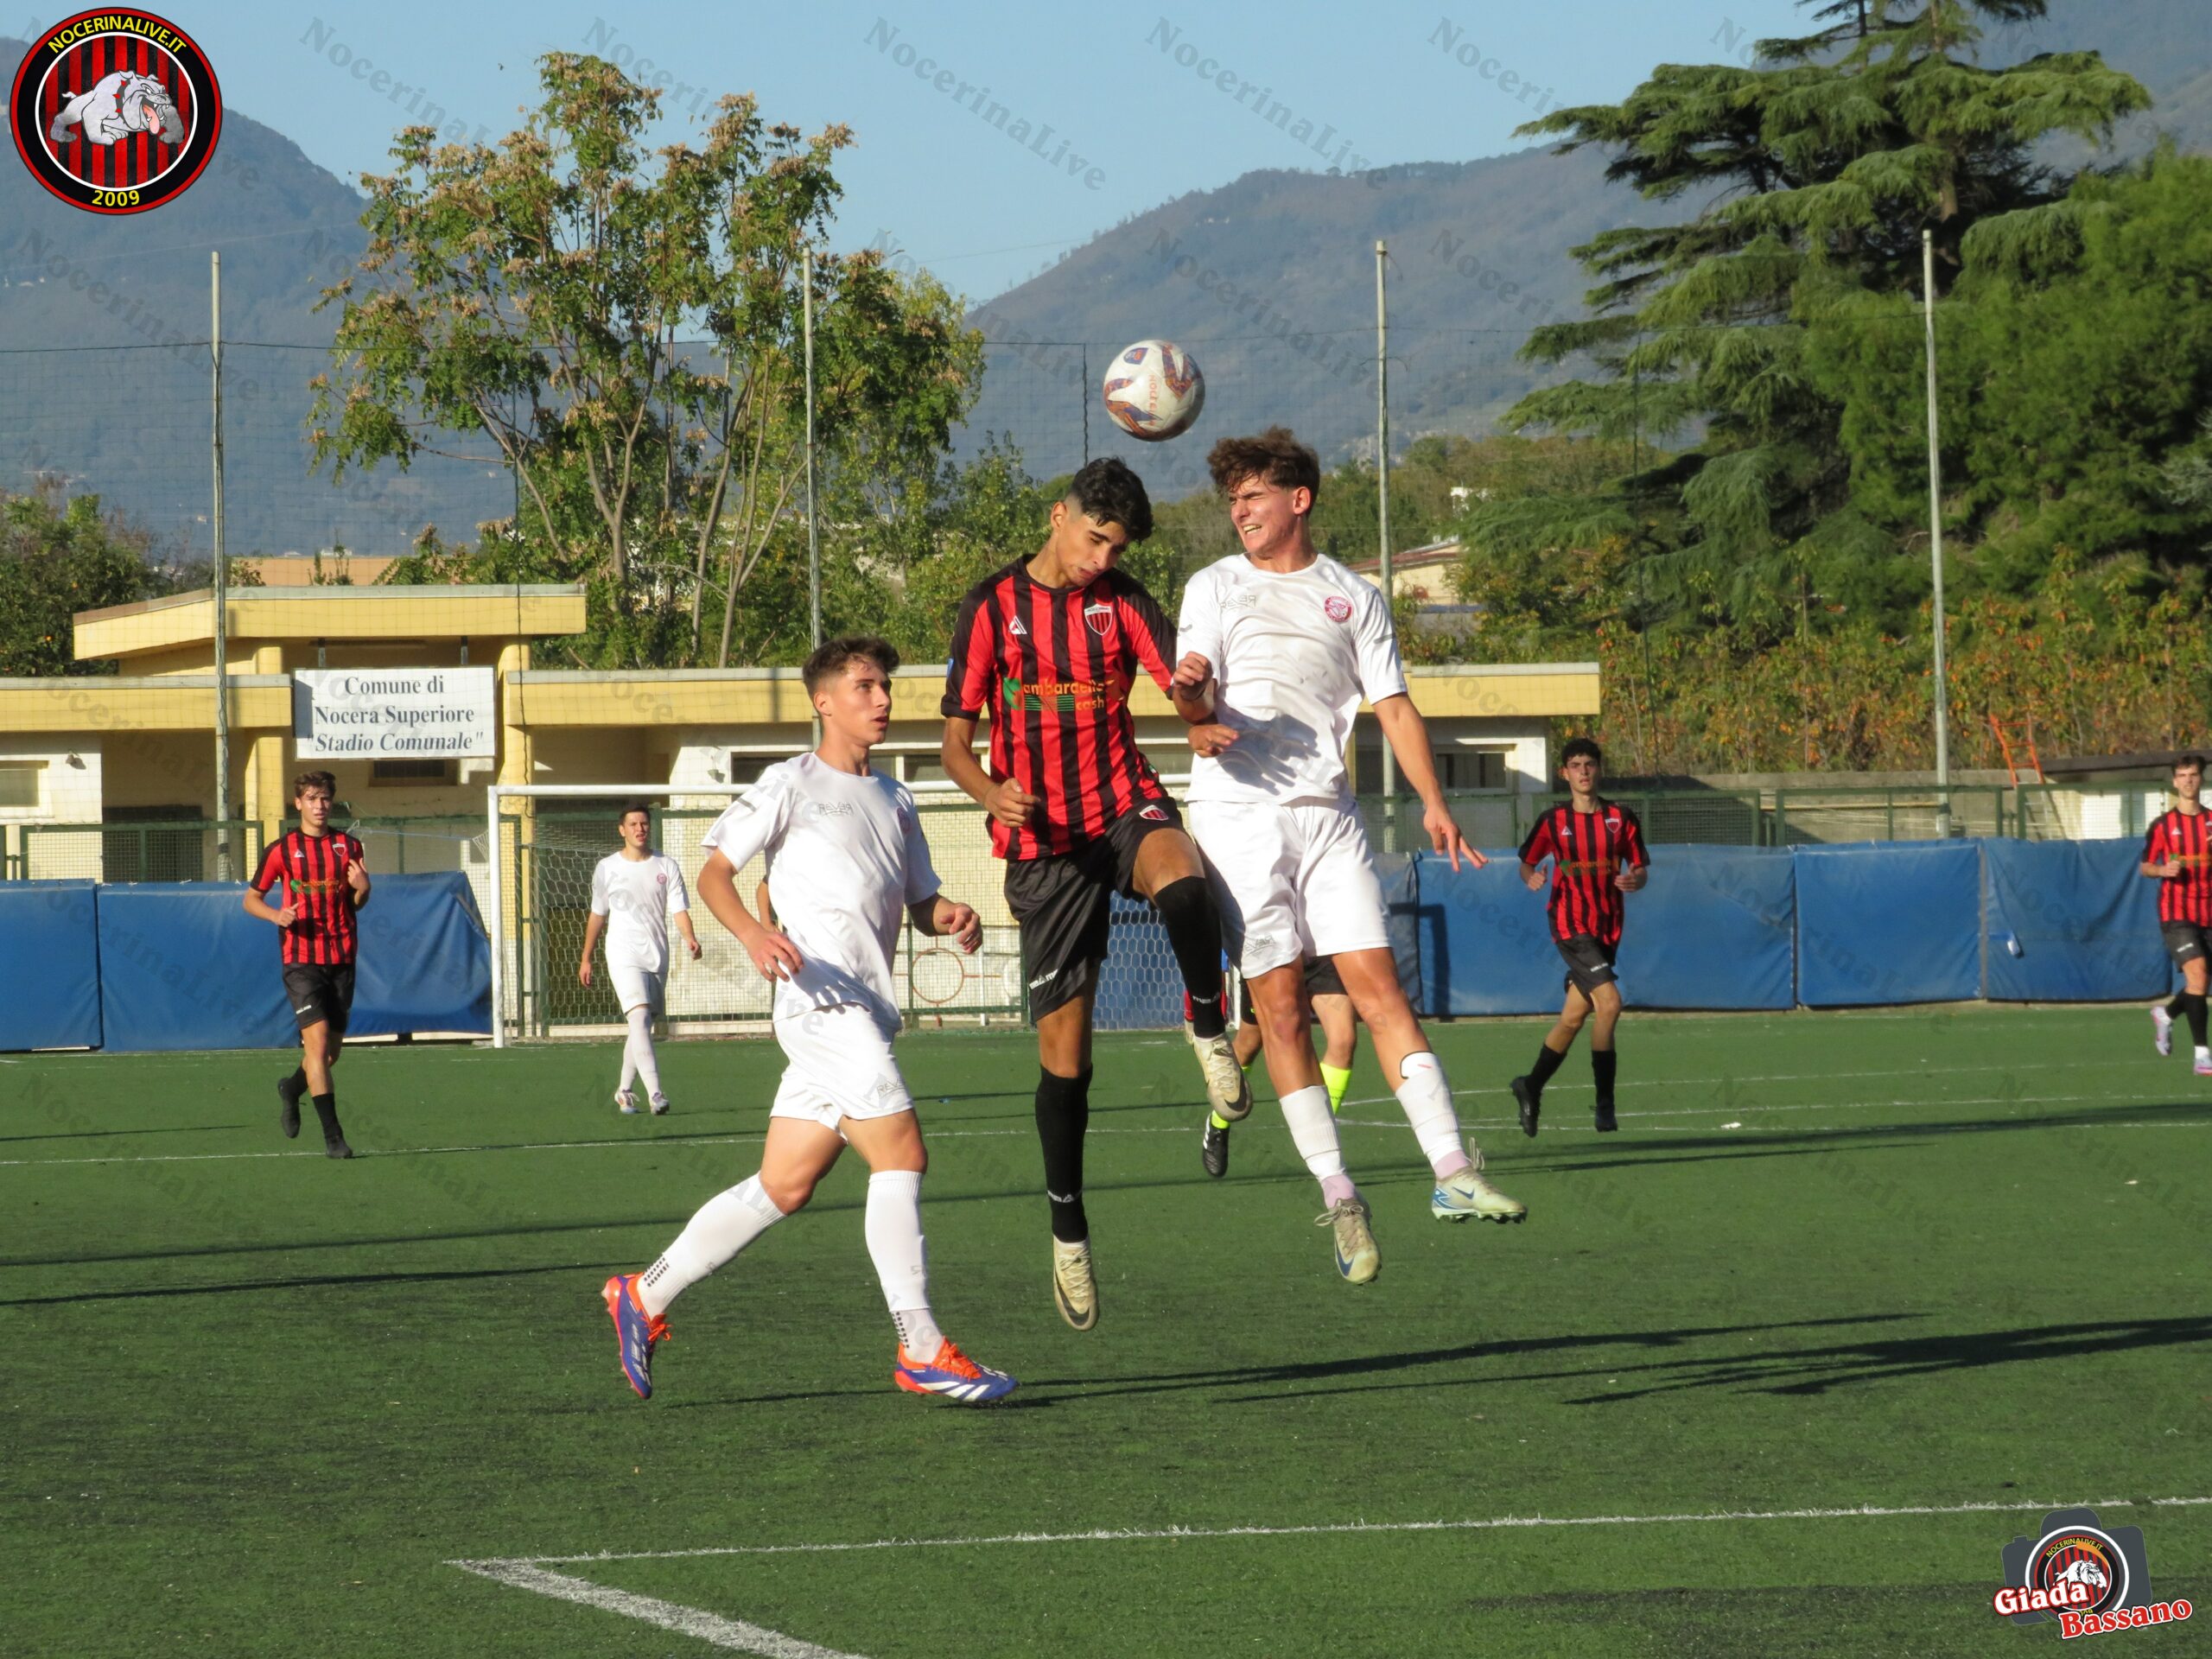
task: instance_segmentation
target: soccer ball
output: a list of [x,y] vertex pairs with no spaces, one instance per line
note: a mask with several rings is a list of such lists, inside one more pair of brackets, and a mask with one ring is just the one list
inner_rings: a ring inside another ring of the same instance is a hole
[[1149,442],[1169,440],[1188,430],[1199,416],[1205,400],[1205,379],[1197,364],[1185,351],[1166,340],[1147,340],[1130,345],[1115,357],[1103,376],[1103,394],[1106,412],[1116,424],[1134,436]]

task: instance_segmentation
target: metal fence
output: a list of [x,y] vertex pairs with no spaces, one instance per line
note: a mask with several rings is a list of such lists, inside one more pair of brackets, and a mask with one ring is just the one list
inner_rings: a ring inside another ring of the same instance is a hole
[[[263,846],[263,825],[252,821],[175,820],[100,823],[21,823],[9,827],[5,874],[11,880],[87,880],[113,883],[194,881],[229,879],[243,883],[251,875]],[[224,854],[228,857],[227,878],[223,872]]]

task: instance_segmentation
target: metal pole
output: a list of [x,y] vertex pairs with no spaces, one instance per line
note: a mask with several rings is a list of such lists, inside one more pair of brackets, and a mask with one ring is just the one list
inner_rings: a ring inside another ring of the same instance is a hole
[[[1395,608],[1389,508],[1389,458],[1387,370],[1386,242],[1379,239],[1375,243],[1376,309],[1378,536],[1380,585],[1387,606]],[[1382,788],[1389,823],[1395,828],[1397,780],[1395,757],[1386,737],[1380,742]],[[1396,850],[1394,836],[1389,849]]]
[[1934,646],[1934,708],[1936,769],[1943,831],[1948,836],[1950,778],[1948,750],[1942,530],[1941,501],[1942,487],[1938,417],[1935,269],[1932,230],[1923,229],[1923,295],[1927,392]]
[[[816,495],[816,446],[812,306],[812,251],[809,245],[802,252],[802,290],[804,387],[804,464],[810,591],[810,645],[819,647],[823,639],[817,512]],[[821,720],[817,712],[813,719],[813,738],[817,747],[822,741]]]
[[486,786],[487,861],[487,884],[490,904],[492,1041],[493,1048],[505,1048],[505,993],[506,938],[511,929],[503,874],[500,798],[497,785]]
[[231,817],[229,698],[227,668],[226,564],[224,514],[224,448],[221,365],[222,332],[219,251],[211,251],[213,523],[213,647],[215,687],[215,796],[217,880],[232,880],[229,823]]

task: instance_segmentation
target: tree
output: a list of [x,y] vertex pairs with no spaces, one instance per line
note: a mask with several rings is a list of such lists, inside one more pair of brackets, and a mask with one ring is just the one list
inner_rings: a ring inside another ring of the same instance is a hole
[[1611,229],[1575,251],[1593,278],[1587,319],[1538,328],[1525,354],[1548,364],[1587,356],[1602,374],[1532,393],[1511,411],[1510,423],[1631,442],[1690,434],[1693,447],[1662,464],[1625,476],[1603,494],[1497,511],[1483,520],[1492,537],[1532,550],[1615,537],[1665,597],[1680,606],[1700,582],[1716,588],[1728,613],[1776,632],[1805,625],[1815,587],[1830,600],[1891,608],[1912,598],[1916,576],[1896,567],[1897,543],[1855,506],[1839,434],[1843,411],[1807,370],[1808,330],[1837,318],[1888,327],[1851,310],[1859,297],[1916,293],[1923,229],[1935,236],[1941,290],[1955,279],[1967,238],[1985,219],[2055,201],[2064,187],[2032,160],[2032,146],[2055,133],[2100,143],[2120,118],[2148,105],[2145,90],[2091,53],[2051,54],[1994,69],[1974,60],[1978,19],[2015,22],[2042,16],[2044,0],[1820,0],[1827,26],[1803,37],[1762,41],[1757,66],[1662,66],[1621,105],[1561,109],[1521,130],[1613,150],[1608,173],[1655,201],[1693,201],[1700,210],[1680,224]]
[[[811,137],[763,120],[751,98],[723,98],[702,148],[664,146],[650,172],[642,138],[659,98],[602,59],[556,52],[540,60],[543,104],[499,145],[442,145],[425,126],[398,133],[392,175],[367,178],[369,245],[358,271],[324,296],[343,306],[330,374],[318,378],[312,437],[319,462],[343,470],[469,449],[515,472],[523,507],[469,556],[433,539],[400,575],[450,567],[457,556],[590,583],[594,627],[572,651],[605,666],[704,661],[713,612],[720,610],[713,660],[730,661],[741,594],[791,535],[801,498],[800,255],[823,232],[838,193],[831,162],[852,136],[837,125]],[[814,262],[817,432],[827,468],[865,467],[880,479],[932,461],[975,392],[982,353],[947,292],[925,276],[903,279],[867,252]]]

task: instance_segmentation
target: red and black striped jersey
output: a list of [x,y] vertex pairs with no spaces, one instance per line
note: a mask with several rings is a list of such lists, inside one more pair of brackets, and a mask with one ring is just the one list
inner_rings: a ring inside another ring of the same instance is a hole
[[2158,883],[2158,912],[2160,923],[2183,922],[2212,928],[2212,845],[2208,845],[2208,827],[2212,825],[2212,812],[2184,813],[2177,809],[2165,811],[2148,828],[2144,848],[2144,862],[2162,863],[2171,859],[2179,862],[2180,871]]
[[1618,945],[1624,926],[1624,895],[1614,879],[1623,868],[1643,868],[1649,863],[1639,823],[1632,810],[1599,797],[1592,811],[1577,812],[1570,803],[1551,808],[1539,818],[1522,844],[1519,854],[1522,863],[1533,867],[1548,855],[1554,861],[1547,912],[1554,937],[1560,941],[1586,935],[1610,947]]
[[[315,837],[296,829],[267,847],[251,887],[280,909],[288,902],[296,906],[299,913],[291,925],[282,931],[282,962],[286,964],[343,966],[355,961],[357,941],[355,900],[346,875],[349,863],[365,863],[361,842],[341,830]],[[272,902],[265,897],[273,887],[283,890]]]
[[1040,801],[1030,823],[1017,830],[994,819],[990,826],[995,854],[1016,861],[1066,853],[1103,835],[1109,823],[1142,802],[1166,799],[1166,791],[1136,744],[1127,696],[1140,671],[1166,690],[1175,651],[1173,626],[1146,589],[1133,579],[1112,570],[1084,588],[1050,588],[1032,579],[1025,557],[981,582],[966,594],[955,623],[942,713],[948,718],[989,715],[988,773],[995,781],[1011,778]]

